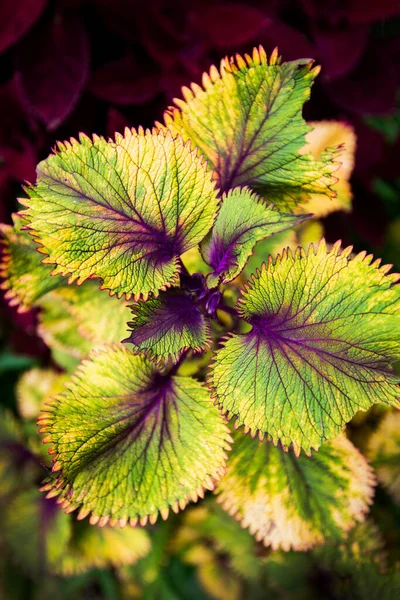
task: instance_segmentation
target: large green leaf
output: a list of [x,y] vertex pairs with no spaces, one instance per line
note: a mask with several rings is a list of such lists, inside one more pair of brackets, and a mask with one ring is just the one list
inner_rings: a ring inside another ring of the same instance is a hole
[[261,442],[236,431],[235,441],[228,465],[227,472],[218,487],[220,493],[219,500],[228,511],[242,522],[258,540],[273,548],[306,550],[328,538],[339,540],[347,530],[363,519],[372,499],[374,478],[366,460],[344,436],[324,445],[310,458],[303,455],[297,458],[293,452],[285,452],[265,440]]
[[92,140],[81,133],[79,143],[75,140],[58,144],[58,151],[39,164],[36,186],[27,189],[30,199],[20,201],[28,207],[24,214],[28,221],[34,237],[48,256],[44,262],[56,265],[52,274],[70,275],[70,282],[76,280],[80,283],[90,277],[101,278],[103,287],[119,295],[145,297],[178,282],[179,269],[178,257],[199,242],[209,230],[213,222],[217,206],[216,192],[205,162],[179,138],[174,139],[170,133],[126,130],[124,136],[117,133],[113,142],[94,135]]
[[170,507],[177,510],[202,493],[204,488],[213,488],[215,480],[220,478],[229,446],[229,432],[217,409],[213,406],[206,389],[198,382],[188,377],[163,375],[150,363],[131,353],[121,345],[92,353],[91,360],[84,361],[67,387],[67,392],[56,399],[52,407],[40,417],[41,431],[47,434],[43,441],[52,443],[54,455],[53,471],[58,472],[44,487],[52,495],[59,495],[63,505],[68,511],[81,506],[80,519],[91,513],[91,523],[131,523],[154,521],[160,512],[165,519]]
[[46,293],[66,283],[61,277],[55,277],[50,274],[52,270],[50,266],[42,264],[43,256],[37,251],[37,246],[31,236],[22,229],[25,224],[19,215],[14,214],[12,218],[15,226],[0,224],[0,232],[3,238],[3,254],[0,266],[0,275],[4,280],[1,285],[2,289],[6,290],[5,296],[9,301],[10,305],[17,305],[20,312],[28,310]]
[[195,304],[191,296],[178,290],[171,290],[161,293],[158,298],[152,298],[146,301],[141,301],[131,307],[134,320],[128,323],[131,330],[130,336],[124,342],[133,344],[135,350],[146,354],[152,359],[170,359],[176,363],[184,350],[190,349],[196,352],[207,349],[209,345],[209,326],[202,312]]
[[243,335],[234,335],[226,341],[216,355],[211,380],[220,405],[253,432],[267,433],[276,444],[279,439],[285,448],[292,443],[297,454],[302,447],[307,452],[334,437],[359,409],[365,410],[377,402],[399,406],[398,378],[393,374],[390,364],[400,355],[400,287],[395,284],[400,276],[387,273],[390,267],[380,267],[380,260],[371,263],[372,257],[362,253],[350,260],[350,248],[341,252],[338,243],[329,252],[322,241],[317,250],[311,245],[307,253],[300,247],[295,254],[286,249],[273,263],[272,258],[251,281],[239,301],[239,312],[252,327],[251,331]]
[[295,215],[278,211],[273,205],[266,203],[259,197],[246,188],[237,188],[224,195],[214,227],[201,244],[201,250],[204,260],[213,268],[213,272],[206,277],[209,287],[217,286],[220,282],[227,283],[239,275],[257,242],[279,232],[293,227],[312,215]]
[[312,60],[304,59],[282,63],[275,50],[268,60],[264,48],[254,49],[252,57],[246,56],[222,60],[219,73],[216,67],[212,67],[209,75],[203,74],[203,88],[192,83],[191,89],[183,88],[184,100],[174,100],[178,108],[170,108],[165,115],[165,125],[174,133],[180,134],[185,140],[189,139],[204,154],[215,173],[219,187],[225,192],[239,185],[248,185],[279,206],[291,208],[310,193],[323,193],[335,196],[329,187],[337,180],[331,174],[337,167],[325,153],[320,161],[315,161],[311,154],[299,154],[300,149],[306,144],[305,135],[310,130],[302,116],[302,105],[309,99],[311,86],[320,68],[312,68]]

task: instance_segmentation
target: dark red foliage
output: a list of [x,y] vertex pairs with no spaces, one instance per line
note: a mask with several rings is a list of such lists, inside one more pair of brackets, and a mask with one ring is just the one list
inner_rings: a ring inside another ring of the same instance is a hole
[[22,42],[16,54],[16,75],[21,101],[29,115],[41,122],[48,130],[54,130],[68,115],[79,100],[88,76],[89,60],[89,53],[88,42],[83,24],[78,15],[58,11],[38,24]]
[[0,4],[0,52],[3,52],[20,39],[36,21],[46,5],[47,0],[2,0]]
[[354,126],[359,139],[353,183],[355,194],[353,214],[332,215],[327,222],[328,239],[343,237],[350,242],[354,232],[361,245],[369,247],[382,245],[386,228],[385,208],[374,193],[373,183],[375,175],[395,177],[398,170],[398,146],[392,148],[380,133],[369,128],[364,119],[370,115],[392,115],[396,109],[396,96],[399,85],[400,42],[397,35],[400,21],[398,0],[254,0],[248,2],[229,0],[0,0],[0,220],[9,222],[24,180],[33,181],[35,164],[47,155],[56,140],[76,136],[79,131],[111,135],[127,126],[151,126],[154,120],[161,120],[163,111],[180,92],[180,86],[201,81],[201,74],[227,54],[250,51],[254,45],[262,44],[269,53],[277,45],[285,61],[305,56],[314,59],[324,67],[304,112],[307,119],[342,119]]

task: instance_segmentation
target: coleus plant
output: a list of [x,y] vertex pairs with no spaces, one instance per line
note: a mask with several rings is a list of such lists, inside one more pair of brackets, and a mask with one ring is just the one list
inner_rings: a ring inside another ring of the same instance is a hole
[[[39,307],[39,333],[52,350],[54,360],[72,375],[61,375],[65,390],[57,393],[39,417],[39,429],[53,459],[52,472],[41,488],[68,513],[78,509],[78,520],[89,516],[91,525],[145,525],[182,508],[214,489],[223,506],[269,547],[307,549],[329,538],[337,539],[363,517],[371,501],[375,479],[371,467],[341,431],[357,412],[378,403],[399,407],[398,381],[390,366],[399,356],[400,329],[398,276],[370,256],[321,241],[316,247],[283,249],[275,259],[266,255],[246,283],[243,272],[257,242],[302,225],[312,217],[304,208],[336,197],[341,147],[311,153],[305,144],[309,129],[301,113],[319,69],[307,59],[283,63],[275,50],[268,59],[261,46],[250,55],[226,60],[203,76],[202,87],[193,84],[152,130],[128,130],[108,140],[96,135],[58,143],[54,153],[38,165],[36,184],[26,187],[25,209],[14,216],[14,226],[3,226],[5,249],[2,269],[8,298],[22,310]],[[340,185],[348,206],[347,170]]]

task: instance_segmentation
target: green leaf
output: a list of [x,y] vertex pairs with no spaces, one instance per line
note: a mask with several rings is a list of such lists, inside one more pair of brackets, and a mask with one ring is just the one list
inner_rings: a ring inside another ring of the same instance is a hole
[[275,50],[268,61],[264,48],[254,49],[252,57],[245,55],[244,59],[239,55],[221,62],[220,73],[214,65],[208,74],[203,75],[203,88],[193,83],[191,89],[183,88],[184,100],[174,100],[178,108],[170,108],[165,115],[165,124],[168,129],[188,140],[203,153],[216,175],[218,185],[224,193],[237,186],[248,185],[270,201],[275,202],[279,207],[290,208],[296,205],[310,193],[323,193],[334,196],[329,187],[337,180],[331,174],[337,167],[326,152],[320,161],[315,161],[311,154],[300,154],[300,149],[306,144],[305,135],[310,130],[301,115],[303,104],[309,99],[311,86],[320,68],[312,68],[312,60],[304,59],[282,63]]
[[170,507],[177,510],[202,494],[205,487],[211,488],[222,473],[230,436],[225,423],[209,398],[207,390],[198,382],[188,377],[163,375],[150,363],[141,357],[133,355],[121,345],[92,353],[91,360],[84,361],[68,385],[66,393],[58,397],[51,408],[39,418],[42,432],[47,434],[43,441],[52,443],[54,455],[53,471],[61,473],[43,487],[53,495],[59,495],[64,509],[82,508],[77,518],[83,518],[91,513],[91,523],[125,524],[129,519],[131,524],[155,521],[159,512],[166,519]]
[[377,429],[374,433],[369,441],[368,452],[368,456],[376,471],[378,479],[393,497],[396,502],[400,503],[400,412],[390,412],[384,416]]
[[322,443],[335,437],[359,409],[365,410],[376,403],[399,406],[397,378],[389,365],[400,355],[400,287],[394,285],[400,276],[387,273],[390,267],[380,267],[379,259],[370,265],[372,258],[362,253],[350,260],[351,247],[340,253],[340,245],[336,243],[329,252],[322,241],[317,250],[311,245],[307,253],[299,247],[294,255],[290,250],[284,250],[274,263],[271,259],[251,281],[239,301],[239,313],[253,328],[244,335],[233,335],[216,354],[211,381],[220,405],[253,432],[267,433],[276,444],[279,440],[286,449],[292,442],[296,454],[302,448],[308,453]]
[[134,348],[137,352],[144,353],[152,359],[169,359],[176,363],[183,351],[189,349],[198,352],[206,349],[209,345],[209,326],[199,308],[194,304],[194,300],[188,295],[177,290],[161,293],[159,297],[140,302],[131,306],[134,320],[127,325],[132,329],[130,336],[124,342],[133,344]]
[[133,564],[149,552],[151,545],[149,535],[143,528],[130,528],[120,529],[107,526],[103,528],[93,527],[88,522],[73,521],[72,526],[72,534],[67,546],[64,550],[63,554],[54,569],[56,573],[69,576],[85,572],[94,567],[101,569]]
[[20,565],[24,571],[36,576],[54,571],[54,568],[62,558],[64,552],[71,534],[70,518],[59,510],[54,500],[47,500],[37,489],[30,489],[17,494],[5,508],[4,517],[4,538],[14,558]]
[[257,540],[273,548],[305,550],[324,542],[326,538],[337,540],[358,521],[362,521],[372,499],[374,478],[367,462],[354,446],[344,436],[324,445],[310,458],[303,455],[297,458],[291,451],[287,453],[265,441],[261,442],[237,432],[234,437],[234,443],[226,474],[219,484],[218,489],[220,493],[218,499],[227,510],[255,535]]
[[246,188],[236,188],[224,196],[214,227],[201,244],[201,250],[204,260],[213,268],[213,272],[207,278],[208,287],[214,287],[221,283],[226,283],[236,278],[242,270],[256,243],[274,234],[293,227],[311,216],[307,215],[297,216],[292,214],[279,212],[274,206],[266,203],[258,196]]
[[170,133],[126,129],[124,137],[117,133],[113,142],[94,135],[93,141],[81,133],[79,143],[75,140],[58,144],[58,151],[38,165],[36,186],[27,189],[30,199],[20,201],[28,207],[24,214],[35,238],[47,255],[45,263],[56,264],[52,274],[70,275],[70,282],[76,280],[80,283],[90,277],[101,278],[103,287],[120,296],[146,297],[178,282],[179,270],[178,257],[202,240],[212,225],[217,207],[216,191],[206,164],[181,138],[174,139]]
[[23,312],[31,309],[42,296],[61,285],[65,285],[65,281],[60,277],[51,276],[52,269],[47,265],[42,264],[43,255],[38,252],[37,246],[31,236],[22,229],[25,224],[19,215],[13,214],[13,220],[14,226],[0,224],[0,232],[3,238],[3,254],[0,266],[0,274],[5,280],[0,287],[6,291],[5,296],[11,306],[18,305],[18,311]]

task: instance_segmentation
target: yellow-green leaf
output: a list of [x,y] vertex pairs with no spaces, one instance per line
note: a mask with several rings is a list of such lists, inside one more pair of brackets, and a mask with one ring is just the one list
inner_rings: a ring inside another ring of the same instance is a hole
[[170,132],[135,131],[126,129],[124,136],[117,134],[114,141],[95,136],[91,140],[81,133],[79,141],[59,142],[57,151],[38,165],[36,186],[27,189],[30,198],[20,201],[28,207],[24,213],[36,241],[48,257],[44,262],[56,265],[52,274],[70,275],[70,282],[77,280],[79,284],[91,276],[101,279],[103,287],[120,296],[146,297],[178,282],[180,268],[178,262],[179,256],[197,244],[212,226],[217,206],[216,191],[206,164],[180,137],[173,138]]

